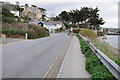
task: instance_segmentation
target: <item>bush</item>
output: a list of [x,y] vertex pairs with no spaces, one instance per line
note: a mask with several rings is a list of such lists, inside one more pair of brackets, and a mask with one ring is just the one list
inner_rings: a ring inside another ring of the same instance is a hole
[[64,24],[66,28],[66,29],[70,28],[70,25],[64,23]]
[[49,36],[48,30],[47,32],[45,29],[45,28],[32,24],[29,24],[28,27],[28,31],[27,29],[28,33],[28,38],[31,39],[32,37],[32,39],[44,37]]
[[90,48],[83,40],[79,35],[76,36],[79,38],[81,46],[81,50],[84,55],[85,55],[87,59],[86,60],[86,65],[85,66],[87,71],[91,74],[93,79],[99,79],[97,78],[105,79],[109,79],[114,80],[115,78],[109,71],[102,63],[97,57],[95,54],[94,55]]
[[74,27],[73,32],[75,33],[79,33],[80,29],[78,28],[75,29]]
[[96,39],[98,37],[96,33],[92,30],[88,29],[81,29],[80,32],[80,34],[91,39]]
[[67,27],[65,28],[68,29],[72,27],[75,28],[77,28],[77,26],[72,24],[65,24],[65,23],[63,24]]

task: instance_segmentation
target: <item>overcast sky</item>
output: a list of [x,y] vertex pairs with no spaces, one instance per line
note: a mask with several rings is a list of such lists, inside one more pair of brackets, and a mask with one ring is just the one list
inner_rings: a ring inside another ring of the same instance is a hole
[[117,28],[118,26],[118,4],[119,0],[1,0],[3,1],[7,1],[11,3],[15,3],[15,1],[19,1],[21,5],[22,4],[26,4],[26,3],[30,5],[32,5],[33,4],[38,6],[39,7],[45,8],[47,10],[46,15],[49,17],[55,16],[59,14],[61,11],[66,10],[64,11],[69,11],[73,9],[80,9],[80,7],[91,7],[95,8],[96,6],[98,7],[100,11],[99,12],[100,16],[103,17],[103,18],[106,23],[103,25],[102,26],[102,27],[106,27]]

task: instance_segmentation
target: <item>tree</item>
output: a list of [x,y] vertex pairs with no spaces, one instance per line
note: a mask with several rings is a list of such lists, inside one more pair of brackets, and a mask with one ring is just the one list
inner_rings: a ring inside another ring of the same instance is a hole
[[57,17],[52,17],[51,20],[56,21],[60,21],[60,20],[59,16],[55,16]]
[[45,17],[47,16],[44,14],[42,16],[42,21],[45,21],[47,19]]
[[30,6],[37,7],[36,5],[32,5]]
[[25,8],[29,7],[28,4],[25,4]]
[[4,8],[2,8],[2,15],[4,15],[6,17],[14,17],[14,14],[9,11],[8,9]]
[[90,9],[90,14],[88,22],[89,22],[91,26],[93,26],[98,30],[101,24],[102,25],[105,23],[102,17],[101,19],[98,13],[99,12],[98,8],[92,9],[91,7]]
[[24,8],[20,8],[20,6],[18,1],[16,1],[16,3],[15,7],[17,11],[21,12],[25,9]]
[[12,23],[10,22],[15,22],[14,14],[10,12],[7,8],[2,8],[2,21],[5,22]]
[[87,21],[89,17],[89,8],[87,7],[83,7],[82,9],[81,7],[80,14],[81,18],[80,16],[81,19],[80,20],[83,25],[83,21],[87,28]]
[[37,8],[40,9],[42,13],[45,13],[46,9],[42,8]]
[[68,23],[70,21],[70,17],[68,12],[64,11],[62,11],[60,15],[59,13],[59,16],[60,20],[64,23]]
[[103,19],[104,18],[101,18],[99,14],[98,15],[99,9],[98,8],[92,9],[94,8],[83,7],[79,10],[78,9],[74,10],[70,10],[69,12],[63,11],[59,14],[59,18],[63,23],[67,23],[67,24],[71,22],[72,22],[73,25],[79,25],[80,24],[86,28],[90,28],[88,27],[93,26],[97,29],[99,29],[100,25],[103,25],[105,23]]

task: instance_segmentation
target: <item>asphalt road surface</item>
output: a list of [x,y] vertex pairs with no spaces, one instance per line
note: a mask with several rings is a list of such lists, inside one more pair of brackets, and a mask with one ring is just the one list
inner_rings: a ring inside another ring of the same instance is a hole
[[2,77],[5,78],[42,78],[49,69],[51,65],[55,62],[56,58],[59,54],[60,52],[69,41],[72,38],[64,33],[59,33],[61,34],[56,34],[49,37],[41,38],[42,39],[30,40],[26,41],[9,45],[5,46],[2,47]]

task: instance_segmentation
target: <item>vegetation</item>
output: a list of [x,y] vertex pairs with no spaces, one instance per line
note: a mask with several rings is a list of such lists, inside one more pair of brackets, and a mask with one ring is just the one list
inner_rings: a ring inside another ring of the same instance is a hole
[[15,22],[16,21],[14,17],[14,13],[13,15],[7,8],[2,8],[2,22],[9,22],[7,23]]
[[28,32],[28,38],[32,39],[31,38],[33,39],[38,38],[49,36],[49,34],[45,29],[45,28],[37,26],[33,24],[29,24],[28,26],[29,26],[27,30]]
[[80,34],[91,39],[96,39],[98,37],[96,33],[92,30],[88,29],[81,29],[80,32]]
[[54,31],[57,33],[64,31],[63,30],[63,28],[59,28]]
[[118,54],[113,51],[109,46],[109,45],[100,41],[96,40],[94,40],[90,39],[90,42],[94,45],[107,56],[111,59],[117,64],[120,65],[120,59],[118,58]]
[[18,1],[16,5],[10,3],[2,2],[3,4],[2,3],[2,8],[0,9],[2,9],[0,13],[2,14],[0,16],[3,16],[1,18],[2,22],[10,23],[17,22],[17,21],[20,22],[21,21],[21,17],[15,16],[14,15],[14,14],[9,11],[17,11],[22,12],[23,10],[23,8],[20,8],[19,3]]
[[72,28],[70,27],[76,28],[77,26],[72,24],[68,24],[64,23],[65,27],[66,25],[66,29]]
[[40,27],[35,25],[29,24],[27,28],[27,29],[22,28],[18,27],[6,27],[8,26],[4,27],[6,26],[2,27],[2,33],[8,35],[6,36],[15,35],[23,35],[24,37],[25,33],[28,33],[28,39],[34,39],[44,37],[49,36],[48,30],[47,32],[46,29],[42,27]]
[[12,27],[2,27],[2,33],[7,35],[9,35],[7,36],[16,34],[23,35],[27,32],[27,31],[20,28],[14,27],[16,28]]
[[118,58],[118,54],[113,51],[108,44],[102,42],[97,40],[97,36],[98,37],[96,33],[92,30],[88,29],[81,29],[80,32],[80,34],[88,38],[89,41],[101,51],[107,56],[114,61],[116,62],[114,63],[118,63],[116,64],[120,65],[120,59]]
[[16,10],[20,12],[21,12],[25,9],[23,8],[21,8],[18,1],[16,1],[16,5],[14,5]]
[[[2,22],[10,23],[17,22],[21,22],[22,19],[24,22],[29,22],[31,19],[30,20],[29,16],[26,16],[22,17],[24,16],[17,17],[19,16],[14,16],[14,14],[9,11],[17,11],[21,12],[25,9],[23,8],[21,8],[19,4],[19,1],[18,3],[17,0],[15,5],[10,3],[7,3],[3,2],[2,7],[2,9],[0,13],[1,13],[0,18],[1,21],[2,19]],[[46,20],[45,16],[46,17],[45,13],[46,9],[42,8],[38,8],[41,10],[42,14],[42,20],[45,21]],[[28,4],[25,4],[25,7],[29,7]],[[36,5],[32,5],[30,6],[37,7]]]
[[77,36],[80,41],[81,49],[82,53],[86,56],[87,60],[86,58],[86,70],[91,74],[93,79],[109,79],[114,80],[115,78],[108,70],[101,62],[93,52],[92,52],[90,48],[83,40],[78,34]]

